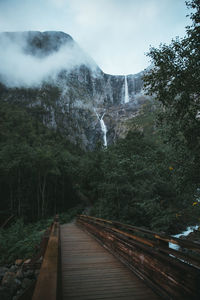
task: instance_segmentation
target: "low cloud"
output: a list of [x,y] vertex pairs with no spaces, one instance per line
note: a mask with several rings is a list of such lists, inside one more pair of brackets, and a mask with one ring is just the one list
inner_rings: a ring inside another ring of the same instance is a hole
[[63,31],[71,35],[88,54],[91,55],[104,72],[112,74],[133,74],[141,71],[149,65],[148,58],[143,54],[149,50],[149,45],[158,47],[160,43],[170,43],[171,39],[177,36],[184,36],[185,32],[185,26],[190,24],[190,19],[184,16],[189,13],[183,0],[41,0],[0,0],[0,31],[14,31],[37,30],[41,31],[54,30]]
[[48,55],[40,57],[31,54],[25,51],[27,45],[26,43],[26,39],[19,35],[19,36],[12,39],[4,34],[1,34],[0,39],[0,81],[4,83],[7,87],[28,87],[39,86],[45,80],[49,79],[54,80],[57,76],[60,71],[63,70],[71,71],[73,69],[83,64],[87,65],[91,68],[95,69],[96,66],[92,59],[83,52],[75,42],[69,44],[65,44],[59,48],[59,50],[52,53]]

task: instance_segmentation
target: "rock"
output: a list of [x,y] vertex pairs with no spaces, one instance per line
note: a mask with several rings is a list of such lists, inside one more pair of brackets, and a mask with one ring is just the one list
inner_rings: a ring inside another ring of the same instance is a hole
[[41,256],[37,261],[37,263],[42,263],[43,259],[43,256]]
[[15,261],[15,265],[19,266],[22,265],[23,261],[22,259],[18,259]]
[[34,278],[34,271],[32,270],[26,270],[28,271],[24,272],[24,277],[29,278]]
[[[9,101],[14,100],[25,105],[27,100],[30,106],[40,103],[45,107],[46,118],[45,125],[57,129],[73,143],[78,144],[83,148],[90,150],[95,149],[98,142],[103,143],[103,136],[99,120],[94,112],[94,108],[96,108],[100,118],[105,114],[104,122],[108,130],[107,134],[108,144],[114,143],[117,138],[125,137],[130,127],[123,122],[133,117],[133,113],[138,111],[149,97],[145,96],[143,92],[143,79],[144,71],[134,75],[129,74],[127,77],[120,75],[112,75],[106,74],[93,62],[88,59],[79,47],[78,56],[86,59],[87,63],[82,63],[74,68],[69,72],[63,69],[54,79],[49,81],[48,87],[39,89],[35,87],[32,94],[27,97],[27,92],[26,88],[20,88],[18,92],[10,88],[3,88],[2,93],[5,101]],[[61,44],[60,39],[60,32],[50,33],[31,32],[27,33],[0,33],[12,36],[12,43],[18,42],[18,46],[23,48],[23,40],[28,48],[24,51],[31,56],[38,55],[42,55],[43,60],[48,56],[50,52],[58,51]],[[55,36],[52,43],[48,42],[47,36]],[[52,98],[53,105],[47,104],[47,98]],[[129,103],[125,103],[125,95],[128,92]],[[67,35],[62,33],[64,40],[68,40]],[[35,39],[41,41],[35,45]],[[75,42],[70,37],[70,44]],[[20,41],[16,37],[21,36]],[[72,58],[75,62],[76,57]],[[34,43],[32,38],[34,35]],[[37,99],[34,98],[37,94]]]
[[30,263],[31,261],[31,259],[26,259],[23,264],[24,265],[26,265]]
[[21,296],[24,292],[25,291],[21,289],[19,290],[18,290],[16,294],[13,298],[12,300],[16,300],[20,299]]
[[2,286],[6,286],[9,287],[13,284],[15,277],[15,273],[13,272],[7,271],[9,272],[6,272],[2,280]]
[[10,292],[9,288],[1,286],[0,287],[0,299],[3,300],[11,300],[12,298],[12,296]]
[[14,281],[14,282],[18,288],[21,286],[21,281],[19,279],[15,278]]
[[7,272],[9,268],[7,267],[0,267],[0,274]]
[[11,272],[16,272],[17,270],[17,266],[16,265],[12,265],[9,270]]
[[1,281],[3,277],[8,270],[8,268],[6,267],[0,267],[0,281]]
[[32,280],[28,278],[24,278],[22,282],[22,288],[25,289],[31,285],[32,281]]
[[35,272],[34,272],[36,277],[39,275],[40,271],[41,270],[35,270]]
[[17,293],[18,297],[22,295],[24,292],[24,290],[22,289],[18,290]]
[[19,270],[18,270],[16,274],[16,278],[21,279],[24,277],[23,271],[21,269]]
[[5,287],[9,289],[9,294],[13,296],[19,288],[21,286],[21,282],[15,277],[17,275],[13,272],[6,272],[2,280],[2,287]]

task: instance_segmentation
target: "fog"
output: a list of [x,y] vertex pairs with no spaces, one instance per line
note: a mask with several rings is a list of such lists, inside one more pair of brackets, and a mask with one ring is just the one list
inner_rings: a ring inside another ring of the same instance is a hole
[[65,70],[70,71],[74,68],[84,64],[95,70],[96,66],[92,59],[85,53],[80,48],[75,42],[62,45],[59,50],[45,56],[40,56],[32,55],[25,50],[27,46],[26,40],[23,36],[17,35],[17,38],[12,39],[4,34],[0,34],[0,79],[6,86],[11,87],[28,87],[39,86],[45,80],[55,80],[59,72],[64,69]]
[[184,0],[41,0],[0,0],[0,31],[18,31],[37,30],[41,31],[54,30],[66,32],[72,36],[78,43],[96,62],[104,72],[118,75],[135,74],[141,71],[149,65],[149,59],[144,55],[148,51],[150,45],[158,47],[160,43],[170,43],[171,39],[177,36],[184,36],[185,32],[185,26],[190,23],[189,18],[184,17],[189,13],[186,7]]

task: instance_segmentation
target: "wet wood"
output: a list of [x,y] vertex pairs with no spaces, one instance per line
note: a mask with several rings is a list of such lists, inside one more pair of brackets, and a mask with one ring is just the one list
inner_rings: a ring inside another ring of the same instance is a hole
[[[110,226],[116,229],[117,228],[123,230],[124,232],[128,231],[132,233],[141,233],[145,234],[152,239],[160,241],[164,241],[167,243],[172,243],[180,246],[181,247],[194,250],[200,252],[200,243],[173,237],[161,233],[157,233],[143,228],[129,225],[120,223],[119,222],[102,219],[83,215],[81,216],[82,215],[78,216],[83,218],[86,217],[88,221],[89,219],[97,224],[102,224],[106,226]],[[147,236],[144,240],[148,240]]]
[[[187,260],[187,254],[182,253],[168,248],[167,240],[168,242],[174,240],[164,235],[159,235],[153,232],[114,222],[86,216],[80,216],[77,220],[78,224],[84,228],[89,232],[97,239],[130,269],[166,299],[200,299],[200,292],[199,288],[200,282],[200,270],[198,260],[196,258]],[[189,249],[199,250],[199,245],[195,243],[176,240],[176,244],[189,245]],[[143,234],[140,236],[135,236],[138,232]],[[145,237],[147,233],[149,237]]]
[[74,299],[81,300],[110,299],[124,299],[128,300],[132,299],[139,300],[151,299],[152,300],[161,299],[134,274],[119,261],[103,247],[90,235],[74,224],[61,225],[61,254],[62,276],[62,282],[63,300]]
[[58,275],[59,269],[58,271],[59,261],[59,224],[58,222],[54,222],[51,231],[47,247],[43,261],[37,281],[32,300],[54,300],[58,299],[57,296],[59,291],[58,290]]

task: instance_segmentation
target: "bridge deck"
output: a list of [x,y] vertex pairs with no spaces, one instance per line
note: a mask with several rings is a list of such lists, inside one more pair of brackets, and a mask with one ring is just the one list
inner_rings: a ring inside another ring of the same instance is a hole
[[69,224],[61,225],[61,253],[62,275],[63,300],[81,300],[110,299],[143,300],[147,299],[156,300],[160,298],[119,261],[87,233],[74,224]]

